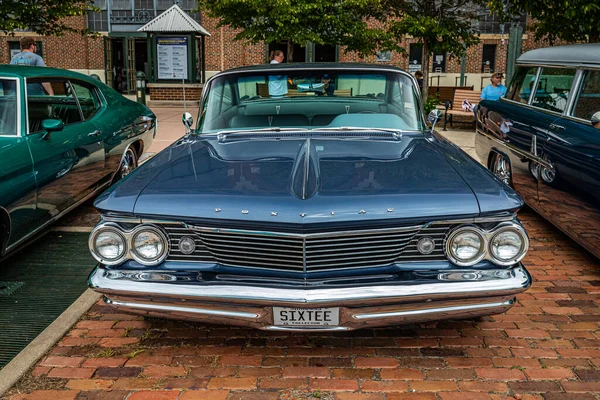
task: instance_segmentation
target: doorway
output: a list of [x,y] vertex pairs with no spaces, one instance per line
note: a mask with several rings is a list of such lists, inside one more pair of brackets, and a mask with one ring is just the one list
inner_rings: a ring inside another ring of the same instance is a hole
[[108,38],[108,42],[105,46],[105,56],[107,71],[107,84],[120,93],[133,93],[135,89],[136,75],[137,71],[142,71],[148,79],[148,55],[147,40],[144,38],[138,38],[137,37],[114,37]]

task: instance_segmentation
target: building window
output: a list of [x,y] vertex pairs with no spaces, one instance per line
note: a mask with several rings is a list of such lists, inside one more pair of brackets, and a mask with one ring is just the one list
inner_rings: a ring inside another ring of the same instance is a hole
[[416,44],[414,43],[409,45],[409,64],[408,71],[412,73],[418,71],[422,71],[422,44]]
[[432,72],[437,73],[442,73],[446,72],[446,54],[444,53],[434,53],[433,55]]
[[495,70],[496,44],[484,44],[482,54],[482,62],[481,73],[493,73]]
[[[15,54],[21,52],[20,46],[20,42],[18,41],[10,41],[8,42],[9,48],[9,62]],[[36,41],[36,49],[35,53],[41,57],[43,58],[44,57],[43,50],[43,43],[40,41]]]
[[391,51],[379,52],[380,51],[376,52],[376,62],[388,62],[392,61],[392,53]]

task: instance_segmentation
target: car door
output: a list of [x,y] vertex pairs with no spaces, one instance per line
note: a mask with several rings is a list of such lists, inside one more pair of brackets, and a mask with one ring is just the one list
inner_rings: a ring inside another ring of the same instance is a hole
[[[28,119],[29,133],[27,137],[33,160],[38,189],[37,194],[36,217],[38,223],[43,224],[57,216],[94,191],[97,185],[97,177],[104,167],[104,149],[99,130],[92,121],[85,120],[73,86],[68,79],[45,79],[28,79],[28,83],[50,82],[54,91],[54,95],[27,95]],[[59,120],[63,125],[62,129],[51,131],[45,130],[42,125],[44,120]]]
[[[0,167],[0,222],[2,229],[0,233],[0,253],[6,248],[19,241],[35,229],[32,225],[35,208],[36,188],[32,161],[25,136],[22,116],[24,112],[23,101],[23,82],[18,77],[0,77]],[[6,233],[10,229],[10,235]]]
[[600,111],[600,70],[581,71],[581,79],[578,88],[573,94],[572,109],[553,123],[547,140],[544,144],[543,156],[553,164],[554,171],[541,170],[539,183],[540,205],[546,217],[588,248],[600,249],[600,129],[593,126],[591,122],[591,116]]

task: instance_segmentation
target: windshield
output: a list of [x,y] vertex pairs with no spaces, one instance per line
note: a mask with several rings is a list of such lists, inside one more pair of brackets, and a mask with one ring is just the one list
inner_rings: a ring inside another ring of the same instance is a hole
[[424,129],[417,96],[410,76],[401,73],[374,71],[343,72],[293,69],[282,71],[229,74],[217,78],[212,81],[200,110],[198,130],[201,134],[226,130],[248,130],[276,128],[329,129],[347,127],[389,129],[407,131]]
[[17,81],[13,79],[0,78],[0,135],[17,135]]

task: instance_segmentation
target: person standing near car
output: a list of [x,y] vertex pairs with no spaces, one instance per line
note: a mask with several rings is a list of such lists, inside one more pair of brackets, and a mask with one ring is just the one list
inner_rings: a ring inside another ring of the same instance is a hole
[[502,73],[498,72],[493,74],[491,78],[491,84],[484,88],[481,94],[481,100],[499,100],[506,92],[507,88],[502,84],[502,80],[504,77]]
[[[30,37],[23,37],[20,41],[20,45],[21,51],[13,56],[10,63],[12,65],[39,66],[46,67],[42,57],[36,54],[35,51],[37,47],[35,40]],[[45,82],[40,84],[36,83],[27,85],[28,93],[30,95],[45,95],[46,93],[49,95],[54,95],[50,82]]]
[[[287,80],[287,75],[273,75],[268,77],[269,81],[268,83],[269,95],[272,97],[282,97],[288,93]],[[282,63],[284,59],[284,55],[283,51],[279,50],[275,50],[270,53],[270,64],[277,64]]]

